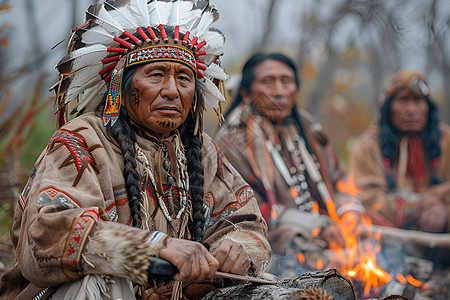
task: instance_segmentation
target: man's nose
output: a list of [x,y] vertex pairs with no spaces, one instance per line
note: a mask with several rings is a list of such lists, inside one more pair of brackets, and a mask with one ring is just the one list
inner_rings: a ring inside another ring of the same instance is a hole
[[405,110],[409,113],[416,113],[418,110],[418,104],[415,100],[414,98],[409,98],[406,104]]
[[281,96],[285,95],[286,91],[281,80],[276,80],[275,83],[273,92],[274,96]]
[[169,76],[165,78],[165,79],[161,93],[161,97],[162,96],[169,99],[170,100],[177,98],[178,94],[177,86],[176,85],[176,81],[174,77],[170,76]]

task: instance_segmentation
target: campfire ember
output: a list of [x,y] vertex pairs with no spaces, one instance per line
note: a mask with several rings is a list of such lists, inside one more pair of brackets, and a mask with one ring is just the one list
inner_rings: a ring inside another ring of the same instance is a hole
[[[412,242],[414,245],[433,246],[446,248],[450,240],[448,235],[442,235],[411,231],[373,225],[369,217],[362,217],[361,221],[357,215],[345,215],[337,220],[341,233],[345,240],[345,248],[340,248],[329,245],[328,250],[317,237],[322,233],[320,227],[313,230],[311,237],[300,237],[294,242],[298,247],[298,251],[290,253],[283,257],[274,257],[275,270],[280,271],[273,273],[283,278],[291,277],[311,271],[335,268],[352,281],[357,297],[363,299],[448,299],[449,292],[450,275],[448,271],[435,271],[433,262],[421,258],[415,257],[413,253],[407,251],[408,242]],[[339,191],[354,195],[358,192],[351,177],[344,182],[340,182],[337,187]],[[337,216],[335,211],[330,216]],[[392,295],[402,295],[393,298]],[[334,204],[327,207],[334,208]]]

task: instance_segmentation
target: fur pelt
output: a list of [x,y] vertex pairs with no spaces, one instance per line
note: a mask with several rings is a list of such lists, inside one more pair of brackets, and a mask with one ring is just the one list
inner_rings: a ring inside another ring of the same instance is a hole
[[93,268],[95,274],[95,265],[100,264],[108,264],[108,269],[110,269],[111,275],[115,275],[128,278],[134,282],[143,285],[147,283],[148,276],[147,271],[151,263],[151,256],[158,256],[159,251],[163,246],[163,241],[158,242],[158,244],[153,247],[145,243],[142,237],[138,237],[131,232],[126,232],[108,229],[101,229],[96,231],[90,240],[84,257],[86,264]]

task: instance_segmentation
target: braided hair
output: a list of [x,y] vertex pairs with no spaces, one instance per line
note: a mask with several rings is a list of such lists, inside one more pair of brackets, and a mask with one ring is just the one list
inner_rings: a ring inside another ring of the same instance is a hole
[[111,121],[106,128],[111,135],[120,145],[121,150],[124,161],[124,175],[129,201],[129,205],[133,222],[133,226],[140,228],[141,224],[140,208],[141,198],[139,190],[139,176],[136,168],[137,166],[135,155],[135,149],[134,144],[136,141],[136,134],[132,127],[130,126],[128,114],[125,108],[121,106],[119,117],[115,124],[111,127]]
[[203,103],[197,103],[204,100],[202,100],[200,84],[196,79],[194,102],[198,101],[195,106],[195,112],[191,107],[191,111],[188,115],[181,129],[181,136],[184,147],[186,150],[187,168],[189,176],[189,193],[191,197],[193,209],[193,222],[191,230],[192,234],[192,240],[199,242],[203,241],[205,220],[203,201],[203,197],[204,171],[202,163],[202,154],[201,152],[202,142],[199,136],[194,134],[198,114],[202,114]]
[[[201,151],[202,143],[200,137],[194,134],[198,115],[202,113],[203,106],[201,92],[201,86],[196,78],[194,102],[197,101],[194,112],[192,108],[185,121],[180,129],[182,141],[185,149],[186,149],[187,169],[189,176],[189,194],[191,198],[194,213],[193,224],[190,224],[192,235],[192,240],[200,242],[203,240],[205,219],[204,213],[203,200],[204,171],[202,163],[202,155]],[[136,142],[136,134],[133,128],[130,124],[129,117],[125,107],[121,106],[120,113],[117,121],[112,127],[108,123],[107,130],[117,142],[121,145],[121,149],[124,160],[124,176],[126,181],[126,185],[133,222],[133,226],[137,227],[141,226],[140,206],[141,198],[139,191],[139,177],[136,168],[136,163],[134,143]],[[136,66],[125,69],[123,80],[123,91],[124,99],[129,99],[132,91],[132,79],[137,67]]]

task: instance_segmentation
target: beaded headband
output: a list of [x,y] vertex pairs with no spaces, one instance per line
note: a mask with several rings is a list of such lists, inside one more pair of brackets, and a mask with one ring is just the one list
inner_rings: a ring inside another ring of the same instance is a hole
[[[59,126],[63,125],[67,117],[67,105],[70,113],[92,111],[98,106],[105,93],[107,94],[103,118],[105,125],[110,122],[114,124],[118,117],[121,104],[123,70],[130,66],[158,61],[168,61],[181,63],[191,68],[202,86],[202,95],[206,104],[214,108],[221,117],[220,103],[226,100],[218,88],[222,81],[229,78],[220,66],[219,57],[222,53],[224,35],[217,30],[208,27],[219,18],[217,10],[206,1],[182,0],[108,0],[90,6],[86,14],[87,21],[71,35],[67,54],[55,67],[60,73],[60,79],[52,88],[57,96],[55,105],[58,111]],[[172,29],[174,33],[172,38],[167,36],[166,28]],[[154,33],[159,32],[160,38]],[[184,37],[180,40],[182,33]]]
[[387,81],[384,87],[377,100],[378,107],[382,107],[385,102],[391,97],[398,92],[403,89],[409,89],[415,94],[430,98],[431,96],[431,91],[428,85],[424,76],[419,73],[414,71],[402,70],[397,73]]

